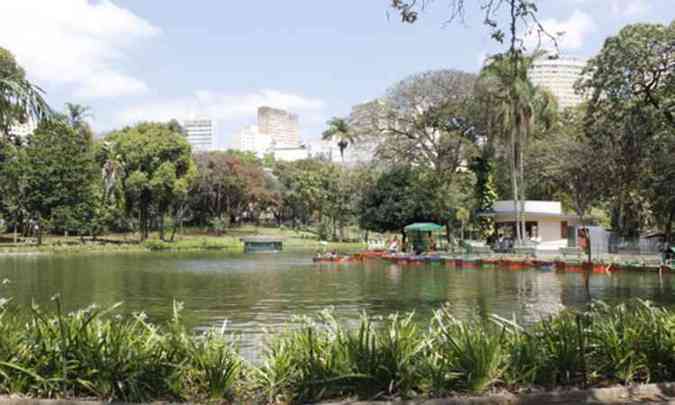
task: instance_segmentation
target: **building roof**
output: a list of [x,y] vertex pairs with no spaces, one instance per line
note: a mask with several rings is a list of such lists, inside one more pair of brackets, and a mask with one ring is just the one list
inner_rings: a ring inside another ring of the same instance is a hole
[[[524,214],[540,217],[548,218],[571,219],[576,219],[578,216],[571,214],[567,214],[563,212],[561,203],[557,201],[535,201],[529,200],[524,202]],[[485,216],[494,217],[499,215],[501,217],[511,215],[511,216],[515,215],[514,204],[514,200],[503,200],[494,202],[492,210],[480,213],[479,216]]]

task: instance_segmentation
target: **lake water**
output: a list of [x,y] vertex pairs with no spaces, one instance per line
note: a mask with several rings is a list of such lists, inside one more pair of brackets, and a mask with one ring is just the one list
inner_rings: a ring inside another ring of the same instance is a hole
[[249,354],[259,351],[263,329],[276,330],[290,321],[292,315],[313,314],[332,305],[339,319],[356,320],[364,310],[371,315],[386,315],[395,312],[415,311],[417,318],[423,321],[430,317],[433,310],[447,303],[454,314],[460,318],[494,313],[509,317],[515,315],[522,322],[529,323],[567,307],[581,307],[588,303],[588,298],[617,302],[634,297],[648,299],[665,306],[675,306],[674,278],[669,275],[622,273],[611,275],[593,275],[587,292],[580,274],[548,272],[536,270],[515,271],[499,269],[472,270],[447,268],[443,265],[413,266],[397,266],[375,259],[362,264],[318,265],[312,263],[311,254],[291,253],[249,255],[217,253],[193,253],[187,254],[148,253],[72,256],[34,256],[0,257],[0,279],[10,279],[10,284],[0,285],[0,297],[10,297],[19,305],[29,306],[33,301],[44,307],[54,306],[49,300],[56,292],[62,295],[66,310],[81,309],[93,303],[105,306],[124,301],[123,310],[128,312],[145,311],[151,320],[160,321],[170,318],[173,299],[184,302],[184,316],[189,327],[219,326],[228,319],[228,329],[240,335],[242,349]]

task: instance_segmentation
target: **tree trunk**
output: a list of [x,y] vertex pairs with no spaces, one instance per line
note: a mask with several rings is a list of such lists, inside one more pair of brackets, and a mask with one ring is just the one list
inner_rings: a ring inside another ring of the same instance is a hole
[[165,237],[164,230],[164,214],[162,211],[159,216],[159,233],[160,239],[161,241],[165,241],[164,235]]
[[36,228],[37,234],[37,245],[40,246],[42,245],[42,226],[41,219],[39,216],[36,224],[37,230]]
[[337,241],[338,240],[337,235],[337,231],[336,218],[337,217],[333,216],[332,221],[332,237],[333,241]]
[[[170,239],[171,242],[174,242],[177,229],[179,225],[178,222],[178,220],[174,220],[174,224],[173,225],[171,234]],[[181,221],[181,227],[182,225],[182,219]]]
[[527,236],[526,225],[526,220],[525,205],[526,203],[524,173],[524,154],[523,150],[524,142],[520,141],[518,150],[519,152],[519,188],[520,194],[519,198],[520,202],[520,211],[519,209],[520,218],[521,234],[524,240]]
[[516,145],[516,131],[515,126],[511,130],[511,148],[512,156],[510,164],[513,196],[514,214],[515,225],[516,231],[516,240],[519,244],[522,241],[520,228],[519,223],[520,216],[519,213],[519,206],[518,202],[519,194],[518,183],[517,179],[518,175],[516,167],[516,160],[517,156]]
[[664,231],[665,236],[664,240],[666,245],[666,248],[669,248],[672,240],[672,224],[675,219],[675,210],[671,210],[668,220],[666,223]]

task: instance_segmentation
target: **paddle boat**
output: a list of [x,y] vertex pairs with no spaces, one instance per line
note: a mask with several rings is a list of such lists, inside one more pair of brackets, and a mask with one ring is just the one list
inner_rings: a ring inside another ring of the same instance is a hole
[[353,256],[348,256],[332,255],[320,255],[313,257],[313,263],[350,263],[360,261]]
[[441,256],[435,255],[393,255],[383,255],[381,258],[386,261],[398,264],[416,264],[437,263],[441,263],[445,260]]

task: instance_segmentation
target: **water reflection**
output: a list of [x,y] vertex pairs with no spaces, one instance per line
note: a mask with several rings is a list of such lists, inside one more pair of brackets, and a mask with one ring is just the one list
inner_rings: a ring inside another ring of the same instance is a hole
[[675,303],[672,276],[665,274],[660,282],[658,275],[625,273],[592,276],[586,290],[581,274],[548,272],[536,270],[519,271],[480,269],[451,269],[440,265],[418,266],[398,266],[374,260],[361,264],[337,265],[314,265],[309,254],[287,254],[253,256],[210,253],[206,254],[142,254],[64,257],[52,256],[0,258],[0,279],[9,278],[13,283],[0,287],[0,296],[10,296],[20,305],[30,305],[33,300],[44,306],[50,306],[49,297],[60,292],[67,310],[82,308],[92,303],[107,305],[122,301],[126,311],[145,311],[153,320],[162,321],[171,316],[172,300],[185,302],[185,319],[192,328],[219,326],[228,319],[228,329],[241,335],[241,346],[250,354],[259,348],[263,329],[277,330],[294,315],[311,314],[328,307],[334,307],[337,316],[342,320],[356,321],[362,312],[385,316],[393,312],[415,311],[418,320],[427,320],[435,309],[445,303],[458,318],[496,314],[530,323],[557,312],[563,307],[587,305],[589,297],[614,302],[638,296],[669,307]]

